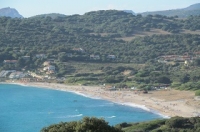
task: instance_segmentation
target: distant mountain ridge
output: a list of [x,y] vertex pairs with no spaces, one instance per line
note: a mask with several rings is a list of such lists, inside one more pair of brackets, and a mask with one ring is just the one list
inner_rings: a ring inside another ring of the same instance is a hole
[[168,10],[160,11],[153,11],[151,12],[137,13],[140,14],[144,16],[151,15],[155,15],[157,14],[167,16],[178,16],[180,18],[185,18],[192,15],[200,15],[200,3],[196,3],[198,4],[189,5],[191,6],[185,8],[179,9]]
[[[185,18],[192,15],[200,15],[200,3],[196,3],[198,4],[194,4],[189,6],[185,8],[179,9],[174,9],[159,11],[144,12],[140,13],[135,13],[134,11],[130,10],[123,10],[124,12],[134,14],[132,15],[140,14],[144,16],[150,15],[154,15],[158,14],[159,15],[170,16],[168,17],[173,16],[178,16],[180,18]],[[8,7],[0,9],[0,17],[3,16],[5,16],[15,18],[23,18],[23,16],[19,14],[19,13],[16,9]],[[52,18],[60,17],[64,17],[68,15],[57,13],[51,13],[49,14],[41,14],[34,16],[31,17],[46,17],[48,16]]]
[[3,16],[5,16],[15,18],[23,18],[23,16],[19,14],[19,13],[16,9],[8,7],[0,9],[0,17]]
[[131,10],[123,10],[124,12],[134,14],[132,15],[136,15],[136,13]]
[[30,17],[32,18],[39,17],[51,17],[53,19],[57,17],[64,17],[68,16],[63,14],[57,13],[50,13],[48,14],[42,14]]
[[182,9],[185,10],[200,10],[200,3],[195,4],[188,6],[190,7],[184,8]]

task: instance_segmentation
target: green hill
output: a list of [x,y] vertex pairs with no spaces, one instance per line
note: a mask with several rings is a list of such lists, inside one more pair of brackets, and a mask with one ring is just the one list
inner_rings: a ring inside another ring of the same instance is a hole
[[151,15],[155,15],[157,14],[167,16],[171,17],[169,16],[178,16],[180,18],[186,18],[192,15],[195,16],[196,16],[200,15],[200,3],[196,4],[190,6],[186,8],[180,9],[173,9],[171,10],[157,11],[148,12],[140,13],[144,16]]
[[190,5],[189,7],[182,9],[185,10],[200,10],[200,3],[198,3],[196,4]]
[[[88,84],[98,84],[103,82],[107,83],[116,84],[120,87],[131,86],[136,86],[149,89],[152,85],[165,84],[175,86],[180,89],[197,90],[199,89],[200,70],[199,69],[200,64],[198,52],[200,51],[200,37],[199,33],[200,27],[200,16],[191,16],[185,19],[179,19],[175,17],[170,17],[158,15],[149,15],[144,17],[140,15],[134,15],[123,11],[106,10],[88,12],[83,15],[74,15],[61,17],[57,15],[55,18],[49,17],[16,18],[4,17],[0,17],[0,70],[20,70],[25,68],[28,70],[36,70],[40,68],[43,62],[49,59],[55,60],[57,72],[54,76],[61,77],[68,75],[66,82],[71,83]],[[17,65],[4,65],[3,60],[18,60]],[[47,58],[37,58],[35,54],[45,54]],[[87,63],[88,67],[83,70],[78,70],[85,66],[79,63]],[[23,56],[30,56],[30,61],[24,61]],[[126,71],[131,71],[128,75],[123,74]],[[76,71],[85,71],[80,74]],[[186,58],[188,62],[184,65]],[[90,69],[93,69],[92,74]],[[132,38],[129,40],[126,38]],[[106,64],[111,63],[111,65]]]
[[[90,54],[96,54],[100,55],[100,61],[107,61],[106,56],[110,54],[117,56],[117,59],[111,61],[120,62],[137,62],[143,63],[148,60],[150,60],[165,54],[182,54],[186,52],[193,52],[199,49],[198,45],[199,41],[200,19],[200,16],[189,17],[183,20],[177,19],[174,17],[169,17],[158,15],[149,15],[145,17],[138,15],[136,16],[122,11],[110,10],[106,11],[102,10],[103,11],[97,11],[89,12],[83,15],[79,15],[65,16],[61,17],[56,14],[55,18],[49,17],[34,17],[23,19],[14,19],[6,17],[0,17],[0,43],[2,52],[4,48],[23,47],[32,51],[32,53],[47,53],[52,54],[63,51],[74,53],[73,48],[84,48],[86,54],[82,55],[79,60],[87,61]],[[138,32],[142,33],[149,32],[149,35],[138,36]],[[193,35],[190,35],[181,31],[186,30],[193,32]],[[132,37],[133,39],[128,42],[123,39],[127,37]],[[154,32],[151,30],[167,32],[168,34]],[[5,58],[0,57],[1,62]],[[7,58],[11,58],[7,54]],[[178,47],[174,45],[181,45]],[[156,51],[158,52],[151,52]]]
[[28,18],[35,18],[39,17],[37,18],[48,17],[52,17],[50,18],[54,19],[58,17],[66,17],[66,15],[57,13],[50,13],[48,14],[42,14],[30,17]]

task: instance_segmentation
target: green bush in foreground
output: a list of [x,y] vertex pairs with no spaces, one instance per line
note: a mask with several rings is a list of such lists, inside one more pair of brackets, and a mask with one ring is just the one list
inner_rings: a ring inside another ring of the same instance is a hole
[[146,122],[136,123],[131,124],[127,127],[122,128],[123,131],[124,129],[124,132],[200,132],[200,118],[198,117],[185,118],[181,117],[173,117],[169,119],[165,119],[150,121]]
[[63,123],[63,122],[46,127],[41,130],[41,132],[200,132],[200,118],[198,117],[185,118],[181,117],[173,117],[169,119],[160,119],[151,121],[136,123],[128,123],[124,122],[115,126],[116,127],[110,126],[109,126],[107,122],[106,123],[104,119],[100,119],[93,117],[84,117],[82,120],[78,121],[67,122]]
[[94,117],[84,117],[82,120],[78,121],[66,122],[62,122],[58,124],[51,125],[42,129],[41,132],[123,132],[118,128],[112,127],[114,126],[109,126],[107,122],[103,119],[99,119]]

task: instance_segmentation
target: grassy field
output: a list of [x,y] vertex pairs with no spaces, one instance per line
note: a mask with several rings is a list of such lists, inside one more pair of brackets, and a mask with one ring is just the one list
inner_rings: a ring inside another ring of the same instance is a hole
[[101,73],[103,72],[99,69],[101,69],[105,67],[110,67],[115,68],[120,66],[127,67],[131,67],[137,69],[139,69],[145,65],[141,64],[127,63],[95,63],[81,62],[77,62],[69,61],[71,62],[66,62],[67,67],[68,66],[71,66],[75,68],[76,70],[77,71],[73,74],[80,73]]
[[[93,63],[75,62],[67,62],[64,64],[68,67],[73,67],[74,71],[66,75],[67,81],[66,79],[66,83],[78,84],[83,85],[96,85],[105,83],[104,81],[109,75],[111,78],[115,78],[116,76],[124,78],[129,78],[129,79],[133,77],[132,73],[132,69],[131,71],[130,68],[136,69],[138,70],[145,66],[141,64],[126,63],[128,64],[120,63]],[[128,67],[129,69],[126,69],[119,72],[119,67]],[[126,82],[123,82],[129,85],[132,85],[133,82],[126,80]],[[112,85],[111,83],[110,85]]]
[[[150,29],[150,31],[138,31],[134,32],[132,36],[120,38],[115,38],[117,39],[121,39],[125,41],[130,41],[138,37],[142,37],[156,35],[161,35],[161,34],[163,35],[172,34],[172,33],[165,31],[164,31],[160,29]],[[196,34],[200,35],[200,30],[193,31],[187,30],[183,29],[185,30],[180,31],[180,34]]]
[[182,30],[181,33],[186,34],[196,34],[200,35],[200,30],[193,31],[187,30]]

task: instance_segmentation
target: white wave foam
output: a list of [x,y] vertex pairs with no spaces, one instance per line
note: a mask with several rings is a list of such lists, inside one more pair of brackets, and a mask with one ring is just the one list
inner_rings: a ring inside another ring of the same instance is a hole
[[56,90],[67,92],[70,92],[68,90],[64,89],[57,88]]
[[129,102],[125,103],[120,103],[123,105],[129,106],[137,108],[140,108],[147,111],[152,111],[144,105],[140,105],[132,103],[127,103]]
[[[108,103],[111,104],[115,103],[118,104],[119,104],[128,106],[136,108],[139,108],[144,110],[158,115],[162,117],[163,118],[171,118],[169,116],[161,114],[161,113],[155,110],[148,108],[144,105],[140,105],[128,102],[126,103],[113,102],[113,103]],[[69,91],[79,95],[90,98],[95,99],[101,99],[99,98],[95,98],[91,96],[83,94],[83,93],[73,91]],[[108,106],[106,105],[100,105],[101,107],[104,106]]]
[[144,110],[158,115],[164,118],[171,118],[169,116],[161,114],[161,113],[153,109],[148,108],[144,105],[140,105],[132,103],[122,103],[122,105],[125,105],[137,108],[140,108]]
[[115,118],[117,116],[111,116],[109,117],[105,117],[108,118]]
[[26,87],[29,85],[26,84],[15,84],[18,85]]
[[71,115],[58,117],[56,118],[71,118],[83,116],[83,114],[79,114],[77,115]]
[[158,111],[151,109],[151,112],[160,116],[167,119],[172,118],[170,116],[164,115],[162,114]]
[[102,107],[111,106],[113,105],[108,104],[104,104],[102,105],[98,105],[95,107]]
[[80,114],[76,115],[68,115],[68,117],[78,117],[83,116],[83,114]]
[[89,95],[84,94],[80,92],[74,91],[67,91],[73,93],[74,93],[81,96],[94,99],[102,99],[99,97],[97,97]]
[[29,86],[27,84],[14,82],[10,83],[5,83],[7,82],[3,83],[5,82],[1,83],[2,84],[7,84],[11,85],[9,84],[14,85],[27,86]]
[[102,107],[113,106],[109,104],[96,105],[94,104],[92,105],[87,105],[87,107],[95,108]]

